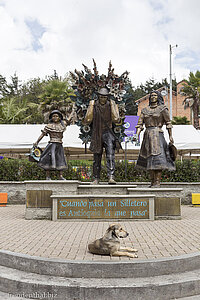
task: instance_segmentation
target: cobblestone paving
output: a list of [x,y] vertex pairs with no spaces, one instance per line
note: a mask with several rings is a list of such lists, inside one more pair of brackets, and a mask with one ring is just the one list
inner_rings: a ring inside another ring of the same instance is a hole
[[[125,257],[121,258],[115,257],[92,255],[87,250],[87,243],[103,236],[110,223],[108,221],[102,222],[93,221],[73,222],[61,221],[63,222],[55,222],[48,220],[24,220],[25,209],[25,205],[12,205],[5,207],[0,207],[0,249],[9,250],[15,252],[48,258],[58,258],[70,260],[101,261],[127,261],[131,259]],[[120,221],[121,225],[129,232],[129,236],[121,241],[122,246],[134,247],[138,249],[138,255],[139,259],[149,259],[169,257],[198,252],[200,249],[200,236],[199,232],[200,224],[200,207],[182,206],[182,220],[176,220],[137,221]]]

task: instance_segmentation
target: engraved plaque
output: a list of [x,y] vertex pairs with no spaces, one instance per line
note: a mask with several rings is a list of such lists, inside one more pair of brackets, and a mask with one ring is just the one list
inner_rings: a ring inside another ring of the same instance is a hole
[[127,198],[104,198],[102,195],[102,198],[95,198],[95,196],[92,198],[81,198],[81,194],[79,198],[66,198],[58,199],[57,208],[57,219],[149,219],[149,198],[132,198],[127,196]]

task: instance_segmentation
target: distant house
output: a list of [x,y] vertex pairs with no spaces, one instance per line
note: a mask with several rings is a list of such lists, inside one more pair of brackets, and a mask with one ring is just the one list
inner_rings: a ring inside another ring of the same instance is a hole
[[[182,80],[177,85],[177,92],[172,91],[172,117],[176,117],[174,116],[181,117],[187,117],[191,124],[193,124],[193,115],[192,110],[188,106],[185,110],[183,103],[185,97],[182,92],[181,92],[184,85],[185,82],[186,84],[186,81]],[[144,107],[148,106],[149,100],[149,94],[148,94],[143,97],[137,100],[136,102],[138,105],[138,115],[140,115],[141,111]],[[163,96],[165,105],[167,106],[170,111],[170,98],[169,89],[163,86],[163,87],[160,88],[156,90],[162,92],[166,92],[164,93],[167,95]]]

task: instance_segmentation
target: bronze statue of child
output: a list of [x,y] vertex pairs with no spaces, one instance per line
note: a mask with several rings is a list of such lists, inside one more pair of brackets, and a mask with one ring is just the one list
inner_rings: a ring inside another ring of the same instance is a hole
[[43,137],[48,135],[50,136],[50,140],[48,144],[42,153],[39,160],[38,165],[38,166],[46,171],[46,180],[50,180],[51,179],[50,175],[50,171],[55,170],[59,171],[59,179],[62,180],[66,180],[63,176],[63,171],[67,169],[67,165],[64,154],[64,149],[62,144],[63,134],[66,129],[66,126],[70,124],[71,118],[71,114],[69,118],[70,119],[64,120],[63,117],[62,113],[58,110],[54,110],[50,113],[49,118],[49,124],[46,125],[38,139],[34,145],[36,147]]

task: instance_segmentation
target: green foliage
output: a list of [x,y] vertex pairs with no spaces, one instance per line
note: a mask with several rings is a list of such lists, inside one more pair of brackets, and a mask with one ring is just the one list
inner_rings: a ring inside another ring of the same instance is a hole
[[42,111],[45,115],[46,116],[53,110],[57,109],[61,111],[64,115],[68,115],[72,109],[73,103],[73,102],[70,97],[74,95],[73,89],[71,88],[70,87],[67,79],[63,80],[63,81],[59,79],[54,79],[50,81],[44,86],[44,87],[43,91],[40,96],[41,102],[40,107]]
[[182,163],[179,161],[176,162],[176,171],[171,172],[167,171],[163,171],[161,181],[174,182],[199,182],[200,180],[200,160],[196,161],[188,160],[184,160]]
[[6,79],[6,78],[0,75],[0,123],[6,124],[13,123],[17,123],[22,124],[26,123],[37,124],[44,123],[45,120],[44,117],[47,116],[50,111],[54,109],[60,109],[66,116],[71,110],[73,105],[70,96],[73,95],[73,91],[71,88],[71,82],[67,77],[63,79],[58,77],[57,73],[54,70],[54,74],[52,76],[48,76],[44,81],[39,78],[32,79],[22,84],[16,74],[11,77],[11,81],[9,84]]
[[184,117],[176,116],[178,117],[173,117],[172,124],[175,125],[186,125],[190,124],[190,122],[185,115]]
[[11,78],[11,83],[7,82],[6,78],[0,75],[0,95],[1,101],[0,99],[1,104],[0,115],[0,123],[8,124],[13,123],[17,123],[21,124],[31,122],[35,123],[39,122],[43,122],[43,116],[38,111],[38,96],[41,92],[42,82],[38,79],[31,80],[26,83],[22,84],[15,73]]
[[43,89],[45,85],[45,81],[40,79],[41,78],[37,78],[29,80],[23,84],[21,91],[21,98],[20,102],[24,103],[24,104],[27,108],[24,120],[24,123],[37,124],[45,123],[44,122],[44,117],[41,110],[39,106],[41,100],[39,97],[43,91]]
[[[0,181],[14,181],[37,180],[44,180],[46,176],[45,175],[45,171],[39,168],[36,163],[29,162],[28,160],[8,159],[0,159]],[[197,161],[185,160],[182,162],[176,160],[176,171],[163,171],[161,181],[164,182],[200,182],[200,160]],[[117,182],[149,182],[150,180],[148,172],[139,170],[135,168],[135,163],[127,163],[127,177],[125,177],[125,162],[116,161],[116,168],[115,177]],[[92,161],[69,161],[67,169],[63,174],[66,179],[69,180],[92,181]],[[107,173],[106,166],[102,163],[101,181],[107,181]],[[58,179],[58,172],[51,172],[51,179]]]
[[6,98],[2,101],[1,114],[0,119],[0,123],[8,124],[12,124],[23,123],[24,117],[28,107],[27,105],[19,105],[17,99],[14,97],[10,98]]
[[[0,181],[14,181],[37,180],[44,180],[46,177],[45,171],[37,166],[37,163],[34,163],[27,160],[13,159],[1,159],[0,162]],[[69,180],[80,180],[84,179],[87,181],[89,178],[90,173],[91,169],[86,163],[82,163],[82,165],[77,167],[77,162],[75,161],[73,162],[68,162],[68,167],[66,168],[68,169],[63,172],[64,177]],[[58,172],[54,171],[55,172],[51,172],[51,178],[54,179],[58,179]]]

